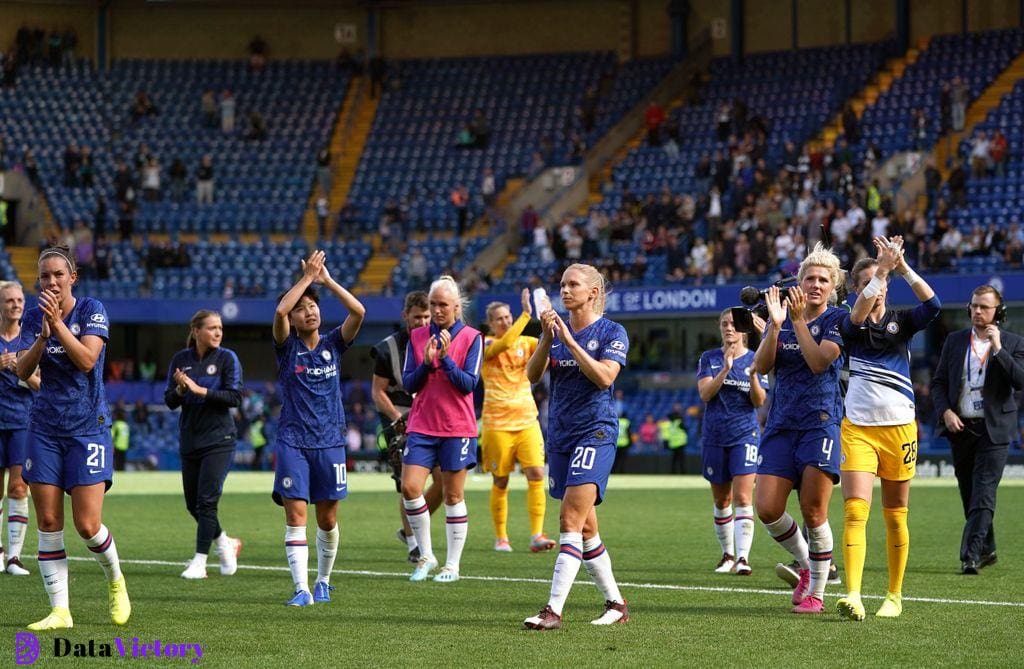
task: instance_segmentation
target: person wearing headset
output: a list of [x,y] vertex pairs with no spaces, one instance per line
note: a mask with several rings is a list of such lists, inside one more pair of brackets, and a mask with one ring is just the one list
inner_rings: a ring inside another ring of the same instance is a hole
[[1006,309],[999,291],[989,284],[974,289],[968,309],[971,327],[950,334],[945,340],[938,365],[931,381],[931,394],[939,421],[939,434],[947,437],[951,443],[955,472],[966,518],[960,550],[961,574],[976,575],[981,568],[997,562],[993,520],[997,488],[1007,460],[1009,442],[1016,437],[1019,411],[1013,393],[1024,389],[1024,338],[1000,328],[1006,316]]

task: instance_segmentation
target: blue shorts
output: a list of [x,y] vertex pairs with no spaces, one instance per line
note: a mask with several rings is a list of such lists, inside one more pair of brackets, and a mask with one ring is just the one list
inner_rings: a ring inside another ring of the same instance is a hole
[[838,483],[841,457],[840,436],[840,426],[835,424],[806,430],[780,430],[762,435],[757,473],[761,475],[770,475],[788,479],[798,484],[804,469],[808,466],[814,467],[829,475],[834,483]]
[[431,470],[439,465],[442,471],[459,471],[476,467],[477,437],[439,437],[409,432],[403,454],[403,466],[414,465],[421,466]]
[[104,483],[107,490],[112,486],[113,456],[111,433],[107,431],[91,436],[65,436],[57,437],[37,433],[29,427],[26,438],[27,446],[22,475],[26,482],[54,485],[66,491],[76,487]]
[[556,499],[563,499],[566,488],[593,483],[597,488],[597,496],[594,505],[600,505],[604,497],[608,479],[615,459],[616,447],[612,442],[604,444],[588,444],[577,446],[571,453],[551,451],[547,451],[549,474],[549,494]]
[[304,449],[278,443],[276,452],[275,469],[275,479],[272,497],[278,505],[284,505],[284,499],[300,499],[310,503],[331,500],[341,500],[347,496],[347,479],[346,450],[344,446],[322,449]]
[[15,466],[23,465],[26,457],[27,439],[28,429],[22,429],[6,430],[0,430],[0,469]]
[[706,446],[702,447],[702,471],[705,479],[712,483],[720,484],[729,482],[737,476],[757,474],[758,468],[758,458],[759,448],[757,444],[746,443],[726,447]]

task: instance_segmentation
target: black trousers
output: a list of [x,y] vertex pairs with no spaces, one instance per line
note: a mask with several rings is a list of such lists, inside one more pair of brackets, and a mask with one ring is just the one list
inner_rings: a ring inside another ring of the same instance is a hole
[[671,474],[685,474],[685,446],[672,449],[670,449],[672,455],[671,464]]
[[995,553],[994,520],[997,489],[1008,457],[1008,444],[992,444],[982,420],[965,420],[965,430],[951,439],[954,467],[966,520],[963,532],[960,553],[960,561],[977,560],[982,556]]
[[217,515],[218,505],[223,489],[223,485],[233,459],[234,447],[229,448],[221,448],[211,451],[202,451],[192,454],[182,455],[182,477],[186,508],[197,522],[196,553],[208,554],[211,543],[222,531]]

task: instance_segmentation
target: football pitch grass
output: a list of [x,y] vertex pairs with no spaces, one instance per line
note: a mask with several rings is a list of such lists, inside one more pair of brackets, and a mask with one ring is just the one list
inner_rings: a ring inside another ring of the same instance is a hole
[[[103,573],[71,529],[65,542],[71,559],[71,607],[76,627],[61,633],[39,633],[41,652],[37,666],[102,666],[122,659],[54,657],[54,635],[75,643],[127,641],[202,644],[201,666],[245,667],[412,666],[780,666],[1021,666],[1020,642],[1024,629],[1024,480],[1006,480],[1000,488],[997,522],[999,563],[974,577],[958,575],[958,549],[963,517],[954,481],[919,479],[912,488],[910,512],[911,548],[901,619],[883,620],[872,617],[887,589],[884,532],[877,486],[868,528],[868,555],[863,588],[869,618],[860,624],[842,620],[833,612],[845,586],[828,586],[825,615],[799,616],[789,613],[790,590],[774,575],[775,563],[789,559],[757,524],[749,578],[712,573],[720,554],[711,522],[711,496],[704,481],[696,477],[616,476],[611,481],[606,501],[600,508],[601,532],[632,615],[628,625],[590,626],[604,604],[583,568],[569,598],[562,631],[542,633],[522,630],[522,621],[546,603],[555,553],[529,553],[523,478],[515,476],[508,506],[513,554],[495,554],[488,505],[489,479],[471,474],[467,492],[470,524],[460,583],[410,583],[404,549],[395,538],[398,502],[390,478],[376,474],[350,474],[350,497],[339,505],[341,543],[333,580],[333,602],[301,609],[282,606],[293,592],[283,549],[283,511],[270,500],[271,474],[233,472],[220,505],[223,527],[245,542],[237,575],[221,578],[213,555],[206,581],[185,581],[178,576],[194,549],[194,523],[185,510],[175,473],[123,473],[106,499],[105,521],[115,535],[134,609],[130,624],[120,629],[109,622]],[[0,662],[13,660],[15,634],[49,610],[35,561],[36,537],[33,517],[24,552],[31,577],[0,577]],[[838,561],[841,565],[842,504],[837,486],[830,511]],[[434,514],[433,536],[441,561],[444,557],[444,515]],[[545,528],[557,538],[557,502],[549,499]],[[315,527],[309,522],[311,581],[315,578]],[[148,664],[186,666],[182,659],[159,659]]]

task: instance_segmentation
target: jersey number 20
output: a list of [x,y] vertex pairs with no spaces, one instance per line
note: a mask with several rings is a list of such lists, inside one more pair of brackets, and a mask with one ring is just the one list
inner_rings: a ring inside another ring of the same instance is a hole
[[574,451],[570,466],[573,469],[580,469],[589,470],[593,467],[596,457],[596,449],[592,447],[577,447]]

